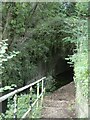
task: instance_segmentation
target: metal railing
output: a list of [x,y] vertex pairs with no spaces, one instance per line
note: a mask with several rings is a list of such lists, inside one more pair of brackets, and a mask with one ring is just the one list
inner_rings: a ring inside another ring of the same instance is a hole
[[[13,115],[14,113],[13,118],[16,120],[17,118],[17,109],[18,111],[17,103],[18,95],[17,94],[25,90],[30,88],[30,93],[32,93],[32,87],[35,85],[37,85],[37,96],[36,100],[32,103],[32,95],[30,95],[30,102],[29,100],[30,104],[29,109],[27,111],[21,118],[25,118],[29,113],[37,102],[37,108],[38,106],[38,102],[39,98],[41,98],[42,96],[42,100],[43,102],[43,94],[45,91],[44,80],[47,78],[45,77],[42,78],[30,84],[16,90],[14,90],[14,91],[7,94],[1,97],[0,98],[0,102],[2,102],[11,97],[12,96],[14,96],[14,110]],[[41,93],[39,92],[40,84],[41,82]]]

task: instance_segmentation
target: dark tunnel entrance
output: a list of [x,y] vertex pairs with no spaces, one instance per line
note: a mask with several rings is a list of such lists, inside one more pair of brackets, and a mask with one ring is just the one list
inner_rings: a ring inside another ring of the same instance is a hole
[[72,67],[68,62],[71,62],[69,61],[68,61],[60,57],[57,62],[54,69],[53,77],[55,80],[55,84],[57,89],[67,84],[68,84],[73,81],[74,71],[73,65]]

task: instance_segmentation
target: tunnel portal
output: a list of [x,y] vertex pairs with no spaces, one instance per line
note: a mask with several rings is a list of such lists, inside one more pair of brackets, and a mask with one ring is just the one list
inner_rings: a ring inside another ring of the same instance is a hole
[[65,85],[73,81],[74,72],[73,68],[73,64],[72,66],[69,65],[71,64],[67,63],[71,61],[68,61],[60,57],[57,61],[55,67],[54,68],[53,77],[55,80],[57,88],[61,88],[60,87]]

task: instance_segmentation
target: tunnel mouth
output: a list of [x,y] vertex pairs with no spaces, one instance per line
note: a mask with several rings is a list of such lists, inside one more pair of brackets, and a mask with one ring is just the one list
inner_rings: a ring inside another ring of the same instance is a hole
[[[73,65],[74,64],[70,65],[67,60],[64,59],[63,61],[65,62],[61,62],[64,64],[60,65],[58,63],[59,63],[58,61],[56,65],[55,68],[55,72],[53,77],[55,80],[55,88],[57,89],[72,82],[73,80],[74,82],[74,69]],[[57,70],[58,68],[58,73],[56,72]],[[62,68],[62,71],[59,69]]]
[[68,69],[70,70],[65,71],[62,73],[56,76],[55,81],[56,85],[55,83],[56,88],[59,88],[65,85],[70,83],[70,82],[74,81],[73,78],[74,75],[73,68]]

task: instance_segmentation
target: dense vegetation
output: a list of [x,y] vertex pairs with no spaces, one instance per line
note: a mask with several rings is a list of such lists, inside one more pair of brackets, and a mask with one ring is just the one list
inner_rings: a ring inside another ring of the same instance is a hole
[[[18,3],[10,2],[12,3],[7,2],[9,3],[3,3],[2,6],[2,36],[3,40],[8,39],[8,41],[4,42],[4,40],[1,44],[0,49],[2,49],[2,51],[0,51],[0,67],[3,65],[3,72],[0,76],[2,81],[1,80],[3,86],[12,86],[10,85],[15,84],[19,87],[23,86],[28,83],[33,79],[37,79],[45,75],[48,76],[48,75],[52,75],[53,69],[53,63],[54,59],[58,56],[60,56],[63,58],[69,57],[66,59],[70,59],[74,66],[74,78],[75,82],[81,83],[82,88],[84,96],[87,97],[88,95],[88,62],[88,40],[87,35],[88,31],[87,31],[88,3],[34,3],[22,3],[16,2]],[[17,51],[13,53],[14,55],[11,56],[11,52],[13,51]],[[5,60],[8,58],[13,58],[7,60],[9,61]],[[6,58],[2,59],[4,55]],[[10,56],[6,57],[8,54]],[[51,82],[54,87],[53,82]],[[0,73],[1,73],[1,69],[0,68]]]
[[[8,48],[7,52],[14,50],[19,51],[21,52],[14,58],[8,61],[8,65],[6,62],[5,65],[5,71],[2,76],[2,79],[3,85],[10,85],[14,83],[15,84],[19,83],[18,86],[22,86],[26,84],[29,81],[36,76],[40,76],[37,71],[41,72],[40,67],[41,66],[42,68],[42,63],[45,68],[49,65],[49,64],[55,55],[55,54],[64,55],[64,57],[72,51],[73,45],[72,46],[70,50],[70,45],[71,44],[67,43],[64,44],[63,39],[67,37],[74,39],[75,37],[74,33],[71,29],[77,25],[73,23],[73,19],[72,16],[66,18],[67,15],[64,10],[64,5],[60,3],[61,4],[55,3],[56,4],[50,3],[42,3],[44,4],[38,3],[32,3],[34,4],[28,3],[4,3],[3,6],[3,21],[2,25],[3,29],[3,39],[9,38],[8,39]],[[44,72],[45,75],[48,72],[47,68]],[[7,28],[6,24],[7,25],[9,26]],[[42,74],[44,73],[39,73]]]

